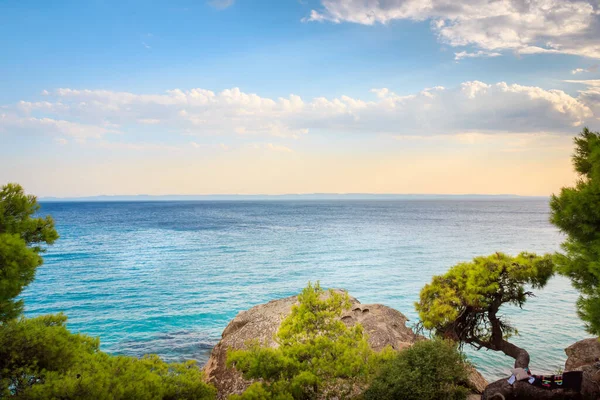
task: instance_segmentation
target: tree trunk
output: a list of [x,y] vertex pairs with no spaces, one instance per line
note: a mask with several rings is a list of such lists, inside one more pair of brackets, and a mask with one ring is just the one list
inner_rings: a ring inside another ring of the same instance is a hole
[[515,345],[505,340],[501,340],[498,345],[497,349],[507,355],[515,359],[514,368],[528,368],[530,360],[530,356],[526,350]]
[[492,332],[490,341],[492,345],[493,350],[501,351],[505,354],[515,359],[514,368],[528,368],[530,360],[530,357],[527,351],[505,340],[504,338],[501,321],[496,315],[502,302],[500,296],[490,309],[488,316],[491,324]]

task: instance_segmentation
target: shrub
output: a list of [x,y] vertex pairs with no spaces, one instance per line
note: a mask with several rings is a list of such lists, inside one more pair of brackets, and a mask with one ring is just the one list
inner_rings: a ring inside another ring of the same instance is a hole
[[468,365],[463,354],[459,352],[457,345],[452,342],[439,339],[429,341],[421,341],[416,343],[411,347],[403,350],[383,367],[382,371],[373,381],[371,385],[364,393],[365,400],[454,400],[465,399],[469,390],[464,386],[467,381],[468,373],[466,369]]
[[0,327],[0,398],[33,399],[151,399],[173,400],[178,399],[193,399],[206,400],[215,398],[216,390],[202,381],[202,371],[192,362],[184,364],[171,364],[163,362],[158,356],[147,356],[141,359],[123,356],[112,356],[99,351],[99,340],[85,335],[71,333],[65,326],[67,319],[64,315],[51,315],[28,319],[11,320]]

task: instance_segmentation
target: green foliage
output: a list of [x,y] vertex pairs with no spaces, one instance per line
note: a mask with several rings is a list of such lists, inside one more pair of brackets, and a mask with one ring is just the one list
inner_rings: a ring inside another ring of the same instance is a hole
[[43,244],[50,245],[59,237],[54,227],[54,223],[51,217],[37,218],[32,217],[40,209],[35,196],[25,195],[22,187],[15,184],[8,184],[0,188],[0,324],[17,317],[21,314],[23,307],[23,302],[14,300],[21,292],[23,288],[33,281],[36,269],[44,262],[39,254],[43,251]]
[[469,364],[454,342],[437,339],[436,340],[416,342],[412,347],[402,350],[385,366],[364,394],[365,400],[436,400],[440,399],[455,400],[465,399],[469,391],[466,386],[468,375],[467,368]]
[[[525,290],[525,284],[535,288],[542,288],[553,274],[553,261],[551,255],[540,256],[530,253],[522,253],[515,257],[499,253],[485,257],[477,257],[471,262],[459,263],[442,276],[434,276],[431,283],[426,285],[420,293],[420,300],[416,305],[423,326],[445,337],[455,340],[495,349],[494,341],[499,341],[509,337],[517,331],[496,314],[502,304],[512,304],[521,307],[532,293]],[[493,331],[499,328],[501,332]]]
[[560,273],[570,278],[574,286],[579,290],[581,295],[578,301],[578,313],[584,321],[589,332],[596,335],[600,335],[600,132],[592,132],[585,127],[581,134],[575,138],[575,152],[573,156],[573,165],[580,178],[574,187],[562,188],[559,195],[553,195],[550,204],[552,212],[551,217],[551,222],[567,235],[567,239],[563,244],[564,254],[557,256],[557,268]]
[[251,385],[240,395],[233,395],[229,397],[229,400],[295,400],[291,393],[287,391],[288,387],[280,382],[271,383],[271,387],[267,387],[264,383],[256,382]]
[[122,356],[112,356],[100,352],[83,359],[64,374],[55,371],[47,373],[44,378],[44,383],[32,386],[21,398],[26,399],[54,399],[58,398],[79,399],[83,400],[88,399],[161,399],[165,400],[188,399],[215,399],[215,389],[203,382],[201,370],[192,362],[185,364],[166,364],[157,355],[147,356],[141,359]]
[[97,339],[70,333],[65,326],[67,318],[60,314],[28,319],[12,320],[4,324],[0,329],[0,396],[9,394],[9,389],[17,393],[21,393],[32,385],[39,382],[42,371],[59,371],[64,372],[77,362],[82,354],[90,354],[98,351],[99,343]]
[[203,382],[201,370],[192,362],[185,364],[169,364],[164,362],[157,356],[147,356],[142,359],[122,356],[111,356],[98,350],[99,340],[83,335],[70,333],[65,325],[67,318],[63,315],[53,315],[29,319],[12,320],[0,327],[0,398],[31,399],[169,399],[214,399],[216,390]]
[[332,291],[325,292],[318,283],[313,286],[310,282],[298,297],[299,304],[293,306],[291,313],[282,323],[276,337],[279,347],[275,349],[262,347],[257,343],[252,344],[248,349],[229,352],[227,363],[241,371],[246,379],[262,379],[265,383],[256,383],[241,395],[231,397],[239,400],[262,399],[312,399],[324,394],[344,396],[364,385],[387,359],[391,358],[392,350],[376,353],[370,349],[361,325],[347,327],[340,319],[342,312],[351,306],[348,295]]

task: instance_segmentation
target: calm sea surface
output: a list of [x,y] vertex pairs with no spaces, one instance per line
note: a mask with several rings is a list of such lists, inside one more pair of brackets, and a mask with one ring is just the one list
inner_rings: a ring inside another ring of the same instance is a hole
[[[28,316],[60,312],[67,313],[71,330],[101,337],[102,349],[113,353],[139,355],[151,352],[170,360],[195,359],[204,363],[225,326],[238,312],[260,303],[298,293],[310,281],[321,281],[322,286],[344,288],[363,303],[382,303],[399,310],[416,322],[415,304],[421,287],[434,275],[442,273],[457,262],[498,251],[514,254],[524,250],[542,253],[557,251],[563,238],[548,222],[548,200],[540,199],[484,200],[307,201],[243,201],[43,203],[42,212],[54,216],[61,239],[45,254],[45,265],[39,269],[35,282],[24,292]],[[530,350],[533,372],[553,372],[565,363],[564,347],[587,336],[573,306],[578,295],[564,278],[555,278],[522,310],[507,307],[505,311],[522,335],[514,340]],[[505,373],[512,365],[511,359],[490,351],[470,351],[469,356],[486,377],[491,379]]]

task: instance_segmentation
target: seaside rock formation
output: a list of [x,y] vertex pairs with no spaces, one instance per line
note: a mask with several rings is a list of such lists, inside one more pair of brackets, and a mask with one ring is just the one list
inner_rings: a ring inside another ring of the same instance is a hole
[[582,393],[585,398],[596,399],[600,399],[600,342],[599,338],[592,338],[579,341],[565,349],[568,358],[565,364],[565,371],[583,371]]
[[[226,368],[226,357],[228,349],[242,349],[246,347],[246,343],[257,340],[267,346],[276,347],[274,337],[283,319],[291,313],[291,306],[297,302],[297,296],[292,296],[283,299],[275,300],[253,307],[249,310],[240,312],[228,325],[223,332],[221,341],[215,346],[207,363],[204,368],[205,378],[217,387],[219,399],[226,399],[229,395],[242,393],[252,382],[245,380],[239,372],[233,368]],[[352,307],[341,316],[341,320],[349,326],[360,323],[369,337],[368,342],[375,351],[380,351],[388,345],[397,350],[411,346],[415,341],[424,339],[405,326],[408,320],[403,314],[396,310],[380,304],[361,304],[357,299],[350,297]],[[477,371],[471,370],[470,381],[473,392],[482,393],[487,383]]]
[[577,342],[565,349],[565,352],[568,358],[565,365],[565,371],[579,370],[584,366],[593,364],[600,359],[600,341],[597,337],[583,340]]
[[583,378],[580,392],[576,392],[562,389],[546,389],[533,386],[524,381],[518,382],[511,386],[507,381],[508,377],[492,383],[487,387],[482,397],[483,400],[508,399],[536,399],[567,400],[591,400],[600,399],[600,364],[598,361],[600,358],[600,341],[596,338],[592,338],[579,341],[565,349],[568,358],[565,364],[564,371],[583,371]]

